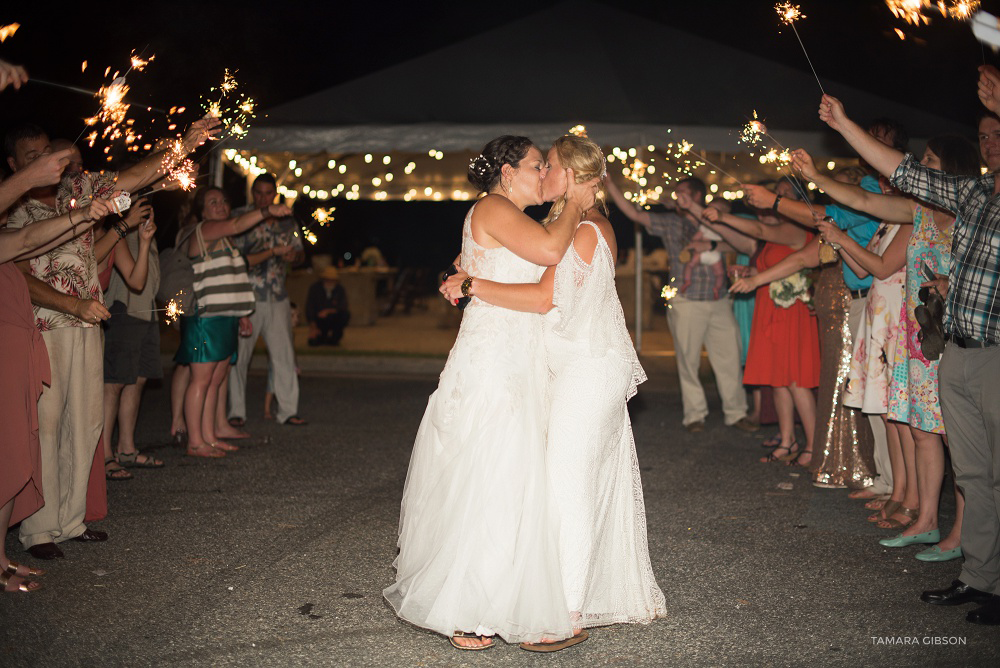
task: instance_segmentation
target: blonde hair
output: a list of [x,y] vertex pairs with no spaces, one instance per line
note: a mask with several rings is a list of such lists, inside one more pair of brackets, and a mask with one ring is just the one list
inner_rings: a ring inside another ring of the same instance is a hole
[[[606,162],[605,157],[599,146],[588,138],[571,135],[565,135],[556,140],[553,144],[563,169],[573,168],[576,184],[602,177],[606,172]],[[555,220],[561,214],[566,202],[565,194],[555,201],[542,223],[547,224]],[[595,202],[607,216],[606,192],[603,183],[600,183]]]

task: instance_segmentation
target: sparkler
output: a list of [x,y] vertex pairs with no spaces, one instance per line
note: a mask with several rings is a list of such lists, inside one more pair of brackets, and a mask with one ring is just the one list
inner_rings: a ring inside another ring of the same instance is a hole
[[328,208],[318,208],[313,211],[312,215],[313,219],[321,225],[319,226],[325,226],[334,221],[333,211],[335,211],[335,207],[330,207]]
[[[923,12],[935,4],[930,0],[885,0],[887,7],[896,17],[916,26],[929,24],[930,18]],[[947,2],[940,0],[935,5],[943,17],[966,21],[970,20],[975,12],[979,10],[981,4],[980,0],[951,0]]]
[[238,87],[238,83],[234,76],[236,72],[225,68],[223,80],[218,87],[211,88],[210,92],[219,91],[219,98],[215,100],[202,96],[202,106],[207,115],[221,119],[229,136],[239,138],[243,137],[248,133],[250,121],[255,118],[256,103],[253,98],[240,94],[234,100],[230,100],[231,95]]
[[0,26],[0,43],[4,42],[8,37],[12,37],[20,27],[20,23],[13,23],[8,25]]
[[798,20],[807,17],[801,11],[800,7],[789,2],[777,3],[774,8],[783,24],[792,27],[794,33],[800,45],[822,93],[825,95],[825,91],[821,83],[807,51],[796,29],[795,24]]
[[579,124],[570,128],[568,132],[573,135],[580,137],[586,138],[588,137],[586,128],[583,124]]
[[[668,309],[673,308],[669,301],[678,294],[678,289],[671,284],[663,285],[660,295],[664,300]],[[675,279],[672,277],[669,283],[673,283]]]
[[[176,300],[172,299],[167,303],[166,308],[141,310],[127,311],[128,314],[144,313],[163,312],[165,313],[165,323],[169,325],[177,321],[177,320],[180,315],[184,315],[184,311],[180,305]],[[178,296],[184,292],[180,292]]]
[[[676,145],[676,150],[673,157],[677,158],[690,154],[693,148],[693,144],[683,139],[680,144]],[[733,176],[701,154],[698,154],[697,160],[707,164],[731,179],[737,182],[741,181]]]

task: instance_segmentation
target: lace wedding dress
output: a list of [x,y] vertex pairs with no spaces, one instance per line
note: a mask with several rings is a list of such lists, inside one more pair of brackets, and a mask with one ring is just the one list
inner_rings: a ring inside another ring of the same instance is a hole
[[637,385],[646,380],[627,330],[615,283],[615,263],[610,248],[597,225],[584,221],[596,231],[599,243],[589,266],[571,245],[555,272],[553,296],[554,309],[545,316],[544,339],[550,374],[551,411],[547,439],[547,463],[551,502],[558,515],[561,568],[567,604],[577,626],[587,627],[623,622],[647,623],[665,614],[665,598],[655,581],[648,552],[645,514],[639,469],[626,401],[636,394]]
[[[507,643],[569,638],[572,629],[560,572],[557,535],[548,503],[545,450],[547,372],[542,345],[542,316],[497,308],[474,298],[465,309],[461,326],[435,392],[431,395],[415,441],[401,503],[396,582],[382,593],[401,619],[448,636],[458,631],[500,635]],[[538,282],[543,269],[502,248],[489,249],[478,246],[471,234],[472,207],[464,222],[461,264],[470,275],[508,283]]]

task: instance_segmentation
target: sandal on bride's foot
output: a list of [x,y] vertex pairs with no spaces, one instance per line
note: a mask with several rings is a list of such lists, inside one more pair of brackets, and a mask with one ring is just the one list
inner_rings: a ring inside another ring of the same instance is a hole
[[[475,651],[484,650],[492,647],[494,643],[491,637],[480,636],[473,633],[455,632],[453,636],[449,638],[450,644],[457,649],[465,651]],[[460,638],[465,639],[474,639],[482,643],[487,640],[485,644],[466,645],[456,641]]]
[[[893,514],[892,512],[888,519],[879,521],[876,526],[883,529],[892,529],[899,530],[904,529],[915,521],[919,513],[919,508],[910,508],[900,505]],[[896,516],[903,516],[906,520],[898,520],[893,518]]]
[[902,502],[890,499],[884,503],[881,509],[867,518],[867,521],[873,523],[887,520],[901,505]]
[[24,577],[37,577],[45,574],[45,570],[28,567],[30,566],[20,564],[11,560],[3,571],[13,576]]
[[31,593],[42,589],[43,585],[39,582],[26,580],[20,576],[5,571],[0,574],[0,591],[7,593],[21,592],[22,593]]
[[[797,443],[793,441],[790,447],[780,446],[764,457],[760,458],[760,463],[769,463],[778,461],[785,462],[793,461],[800,453],[800,449]],[[785,452],[779,455],[783,451]]]
[[585,630],[580,630],[569,638],[560,641],[552,642],[544,641],[537,643],[519,643],[520,649],[533,652],[539,652],[543,653],[559,651],[580,643],[588,639],[590,634]]
[[238,446],[221,441],[218,441],[209,443],[210,446],[217,449],[227,453],[231,452],[235,452],[239,450],[239,446]]
[[193,445],[189,444],[186,451],[186,456],[209,458],[218,458],[225,457],[226,453],[221,450],[214,447],[211,444],[205,443],[198,445]]

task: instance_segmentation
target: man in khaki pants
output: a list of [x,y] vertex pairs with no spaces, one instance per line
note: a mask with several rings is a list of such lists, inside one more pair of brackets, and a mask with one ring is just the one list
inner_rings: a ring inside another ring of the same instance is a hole
[[[758,427],[746,418],[748,406],[741,373],[739,334],[728,293],[716,294],[716,278],[712,270],[698,259],[685,258],[692,264],[687,274],[681,254],[699,228],[699,222],[684,210],[664,213],[653,213],[640,209],[626,199],[609,178],[606,183],[614,202],[625,215],[662,239],[670,260],[670,271],[675,280],[690,274],[691,279],[684,291],[671,299],[667,317],[674,343],[684,412],[683,425],[691,432],[702,432],[709,411],[706,396],[698,375],[702,348],[706,348],[722,402],[725,423],[745,431],[755,431]],[[704,205],[706,190],[703,181],[692,177],[679,182],[676,188],[678,201],[692,201]],[[679,279],[674,285],[681,287]]]

